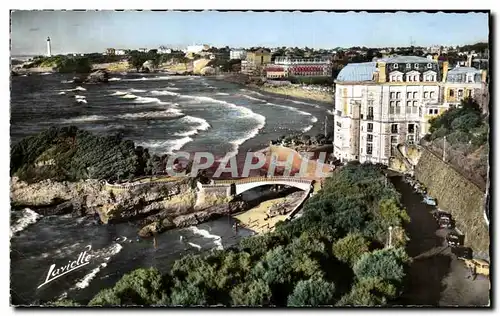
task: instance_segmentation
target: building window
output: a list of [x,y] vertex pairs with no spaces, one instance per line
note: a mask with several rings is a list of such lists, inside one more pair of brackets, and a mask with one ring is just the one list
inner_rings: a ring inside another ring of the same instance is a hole
[[413,124],[408,124],[408,133],[414,133],[415,131],[415,125]]
[[396,93],[396,98],[399,99],[400,99],[401,95],[401,93],[399,92]]
[[391,124],[391,133],[398,133],[398,124]]
[[473,91],[469,90],[467,92],[467,97],[470,97],[468,98],[472,97],[472,92]]
[[340,127],[342,126],[341,123],[341,122],[336,122],[336,124],[339,128]]
[[408,135],[407,139],[410,144],[413,144],[414,142],[414,135]]
[[463,90],[458,90],[458,96],[459,98],[463,96]]
[[434,92],[430,92],[430,97],[431,99],[434,98],[434,94],[436,94]]
[[408,81],[412,82],[413,81],[413,77],[412,76],[408,76]]
[[410,99],[412,95],[411,92],[407,92],[407,99]]
[[406,103],[407,107],[410,107],[412,103],[412,101],[407,101]]
[[370,155],[372,154],[373,150],[373,145],[372,143],[368,143],[367,146],[367,154]]
[[396,63],[393,64],[393,69],[398,69],[398,64]]
[[434,113],[433,109],[429,109],[428,111],[430,115],[434,114]]
[[400,106],[400,101],[396,101],[396,106],[400,107],[398,106]]
[[401,107],[397,106],[395,109],[395,114],[400,114],[401,110]]
[[394,101],[390,101],[390,106],[393,107],[394,105]]
[[394,114],[395,112],[395,107],[391,105],[389,108],[389,114]]
[[428,97],[428,93],[426,90],[424,93],[424,98],[427,98]]
[[419,75],[415,75],[413,81],[417,82],[421,81],[419,79]]
[[438,111],[438,109],[434,109],[434,113],[436,116],[439,112]]
[[393,99],[395,98],[395,92],[391,92],[390,94],[390,98]]
[[406,64],[406,69],[411,69],[411,64],[409,63]]
[[373,123],[368,123],[367,126],[367,132],[373,132]]
[[373,107],[368,107],[368,117],[374,118],[373,117]]
[[372,100],[368,100],[368,104],[369,106],[373,106],[374,101]]
[[419,64],[417,63],[415,63],[414,66],[415,69],[418,69],[419,68]]
[[428,63],[427,66],[428,69],[432,69],[432,64],[430,63]]
[[450,97],[454,97],[454,90],[449,89],[451,90],[449,90],[449,95]]
[[373,142],[373,135],[371,134],[367,134],[367,141],[369,142]]
[[400,82],[404,81],[403,80],[403,76],[402,75],[398,75],[400,76],[397,76],[397,80]]
[[391,136],[391,144],[397,144],[398,142],[398,137],[396,136]]
[[417,97],[417,92],[413,92],[413,98],[416,99]]

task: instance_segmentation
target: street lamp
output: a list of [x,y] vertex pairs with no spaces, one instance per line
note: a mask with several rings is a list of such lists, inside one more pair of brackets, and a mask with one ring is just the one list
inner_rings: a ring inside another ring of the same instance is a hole
[[393,227],[391,226],[389,226],[389,242],[388,247],[391,248],[392,246],[392,231]]

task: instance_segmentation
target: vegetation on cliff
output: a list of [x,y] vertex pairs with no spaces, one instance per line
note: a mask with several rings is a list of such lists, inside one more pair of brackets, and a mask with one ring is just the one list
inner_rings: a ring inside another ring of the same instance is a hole
[[92,63],[89,57],[83,56],[75,56],[55,55],[57,56],[45,57],[36,57],[33,61],[28,64],[24,65],[23,68],[48,67],[52,67],[55,71],[63,73],[89,73],[92,68]]
[[323,189],[306,203],[303,216],[290,222],[280,223],[273,232],[246,238],[233,248],[213,251],[199,255],[188,255],[176,261],[169,273],[162,275],[155,269],[138,269],[126,275],[112,288],[102,290],[87,304],[92,305],[119,305],[128,304],[151,305],[298,306],[339,305],[387,305],[400,294],[409,260],[402,246],[407,239],[393,240],[394,247],[386,248],[389,225],[400,226],[407,220],[406,212],[399,205],[399,195],[391,184],[386,182],[381,170],[375,165],[346,165],[327,180]]
[[166,155],[160,157],[156,155],[150,155],[147,149],[140,147],[136,147],[132,141],[126,140],[119,134],[112,136],[97,136],[89,132],[71,126],[59,128],[53,127],[36,135],[26,137],[11,147],[11,175],[17,175],[20,179],[31,183],[47,179],[51,179],[59,181],[76,181],[84,179],[104,179],[111,181],[129,179],[133,177],[157,174],[165,170],[165,165],[168,158]]
[[488,137],[490,128],[486,117],[482,112],[480,107],[477,102],[470,98],[462,101],[459,107],[449,109],[441,115],[435,118],[430,120],[430,134],[426,136],[426,140],[430,141],[430,148],[441,154],[444,146],[444,137],[446,137],[446,152],[447,160],[454,165],[467,177],[482,186],[486,183],[489,150]]

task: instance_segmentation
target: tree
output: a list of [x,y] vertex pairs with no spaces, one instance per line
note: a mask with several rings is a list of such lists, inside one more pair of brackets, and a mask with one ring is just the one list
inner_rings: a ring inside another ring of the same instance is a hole
[[401,282],[405,275],[405,269],[409,259],[403,248],[386,248],[363,254],[363,255],[354,266],[354,272],[360,281],[361,280],[367,278],[380,278],[386,280],[397,282]]
[[242,283],[233,288],[230,293],[232,301],[231,305],[236,306],[268,306],[271,301],[272,293],[270,288],[267,283],[262,280],[254,280],[250,282]]
[[122,302],[128,302],[134,304],[134,303],[142,305],[161,305],[166,303],[167,299],[164,287],[166,285],[162,276],[159,271],[153,268],[147,269],[143,269],[141,268],[124,275],[116,284],[113,290],[118,296]]
[[203,306],[208,305],[208,300],[206,292],[198,285],[193,283],[182,282],[176,285],[172,290],[170,298],[171,305],[176,306]]
[[118,306],[122,305],[122,302],[118,294],[112,289],[104,289],[99,292],[99,293],[95,295],[88,305],[93,306]]
[[390,283],[380,278],[366,278],[355,284],[350,292],[342,297],[336,305],[339,306],[378,306],[385,305],[389,299],[396,297],[396,287]]
[[382,199],[379,203],[379,211],[384,223],[388,226],[399,226],[410,221],[410,219],[408,215],[404,209],[400,209],[395,198],[389,199]]
[[335,292],[335,288],[334,284],[333,284],[321,279],[311,279],[307,280],[303,280],[298,282],[295,287],[293,293],[289,295],[287,306],[294,306],[298,307],[303,306],[317,306],[332,305]]
[[337,241],[333,246],[333,254],[341,261],[348,264],[352,267],[359,259],[363,254],[369,252],[369,246],[370,242],[363,237],[363,235],[359,233],[349,233],[347,236]]

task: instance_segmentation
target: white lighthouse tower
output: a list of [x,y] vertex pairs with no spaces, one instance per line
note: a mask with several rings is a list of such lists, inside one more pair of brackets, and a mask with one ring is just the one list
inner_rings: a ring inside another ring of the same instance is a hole
[[47,56],[50,57],[51,57],[51,46],[50,37],[47,37]]

